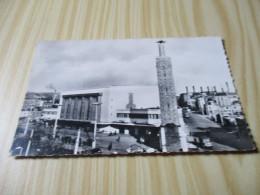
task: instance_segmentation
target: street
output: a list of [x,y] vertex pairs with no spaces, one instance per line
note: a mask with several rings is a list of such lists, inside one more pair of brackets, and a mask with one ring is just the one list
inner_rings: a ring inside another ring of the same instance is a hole
[[202,138],[210,138],[211,144],[212,142],[213,147],[209,149],[203,148],[200,149],[204,150],[212,150],[216,151],[227,150],[243,150],[252,149],[253,145],[251,140],[250,135],[246,126],[222,126],[208,119],[200,114],[193,112],[191,112],[188,118],[184,118],[185,125],[192,136]]

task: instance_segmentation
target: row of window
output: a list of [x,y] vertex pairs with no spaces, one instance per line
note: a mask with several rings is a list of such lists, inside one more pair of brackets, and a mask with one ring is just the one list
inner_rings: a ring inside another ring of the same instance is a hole
[[129,114],[121,113],[117,113],[117,117],[120,118],[129,118]]
[[159,114],[149,114],[148,117],[150,119],[159,119]]
[[45,111],[44,114],[56,115],[57,113],[57,111]]
[[159,114],[136,114],[130,113],[132,114],[124,113],[117,113],[117,117],[120,118],[135,118],[150,119],[159,119]]

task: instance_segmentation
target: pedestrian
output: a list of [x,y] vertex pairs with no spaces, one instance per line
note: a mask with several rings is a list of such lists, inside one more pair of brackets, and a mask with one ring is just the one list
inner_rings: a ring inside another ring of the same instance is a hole
[[120,138],[122,137],[118,136],[118,138],[116,139],[119,143],[120,142]]
[[111,150],[112,148],[112,142],[111,142],[108,147],[108,150]]

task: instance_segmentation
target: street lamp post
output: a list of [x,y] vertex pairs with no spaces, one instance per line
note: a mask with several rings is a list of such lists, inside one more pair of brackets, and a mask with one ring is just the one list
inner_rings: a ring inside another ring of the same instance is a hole
[[58,106],[57,115],[57,116],[55,120],[53,132],[53,138],[57,137],[56,136],[56,133],[58,121],[59,116],[60,116],[62,104],[58,104],[60,105],[56,105]]
[[33,105],[30,105],[30,108],[27,121],[24,133],[25,136],[27,133],[30,121],[31,116],[30,118],[33,107]]
[[94,132],[93,140],[92,145],[93,150],[95,147],[96,149],[96,138],[97,124],[98,110],[98,105],[99,105],[103,104],[100,102],[96,102],[92,104],[96,106],[95,117]]
[[30,148],[33,135],[34,131],[34,129],[32,129],[29,140],[28,144],[26,149],[25,156],[29,156],[28,155]]
[[80,135],[81,131],[82,130],[78,129],[78,133],[76,141],[74,150],[74,154],[77,154],[79,149]]

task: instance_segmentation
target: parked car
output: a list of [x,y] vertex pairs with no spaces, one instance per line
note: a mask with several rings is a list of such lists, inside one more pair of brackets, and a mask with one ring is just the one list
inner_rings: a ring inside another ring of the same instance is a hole
[[236,125],[236,119],[233,117],[231,117],[227,116],[226,118],[226,116],[223,118],[226,125],[228,125],[232,126]]
[[201,142],[202,146],[202,147],[207,148],[212,148],[212,143],[211,143],[209,138],[203,138]]
[[210,138],[206,137],[202,138],[190,136],[188,136],[187,139],[188,142],[199,146],[205,148],[212,148],[212,142],[211,144]]
[[188,150],[191,151],[198,151],[198,147],[195,145],[191,143],[188,143],[187,146],[188,146]]
[[156,149],[148,147],[146,148],[140,146],[136,144],[132,145],[126,150],[128,153],[142,153],[146,152],[147,153],[151,153],[156,152]]
[[95,149],[90,149],[83,152],[81,153],[84,154],[98,154],[102,153],[101,149],[99,148],[93,148]]
[[146,152],[145,148],[142,147],[138,145],[134,144],[135,145],[131,145],[126,151],[129,153],[141,153]]

